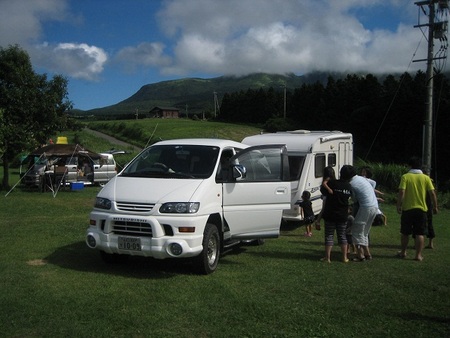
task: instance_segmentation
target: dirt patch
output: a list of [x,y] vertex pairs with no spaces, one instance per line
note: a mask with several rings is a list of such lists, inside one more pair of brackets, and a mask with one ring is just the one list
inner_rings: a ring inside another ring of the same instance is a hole
[[47,264],[47,261],[42,259],[34,259],[36,260],[31,260],[27,262],[28,265],[33,266],[42,266]]

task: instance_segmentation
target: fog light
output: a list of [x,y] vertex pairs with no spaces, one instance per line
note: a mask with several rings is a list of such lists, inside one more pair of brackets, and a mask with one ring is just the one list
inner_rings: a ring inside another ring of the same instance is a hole
[[87,237],[87,243],[89,247],[94,248],[96,247],[96,241],[94,237],[95,236],[89,235]]
[[176,256],[178,256],[182,254],[183,250],[181,245],[177,243],[172,243],[169,245],[169,249],[172,254]]
[[179,227],[179,229],[178,229],[180,233],[194,233],[195,231],[195,227]]

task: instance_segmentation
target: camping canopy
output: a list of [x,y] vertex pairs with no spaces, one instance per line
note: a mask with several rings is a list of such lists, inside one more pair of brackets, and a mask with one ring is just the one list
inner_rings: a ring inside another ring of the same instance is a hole
[[101,155],[84,148],[77,144],[51,144],[46,146],[36,149],[28,155],[31,156],[39,156],[44,155],[45,157],[56,156],[80,156],[80,155],[94,159],[100,159]]

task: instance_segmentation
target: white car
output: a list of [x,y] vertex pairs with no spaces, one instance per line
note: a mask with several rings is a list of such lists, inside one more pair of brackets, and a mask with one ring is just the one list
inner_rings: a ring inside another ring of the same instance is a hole
[[94,183],[105,183],[117,175],[117,169],[116,162],[114,158],[113,154],[107,153],[100,153],[101,158],[93,161]]
[[94,208],[90,215],[90,224],[86,233],[86,243],[91,248],[99,250],[104,260],[110,262],[132,255],[159,258],[192,258],[195,268],[201,273],[207,274],[215,271],[221,253],[224,247],[237,241],[278,237],[283,209],[290,209],[289,167],[286,148],[282,145],[249,146],[229,140],[209,139],[183,139],[159,142],[144,150],[136,157],[116,176],[111,179],[98,194]]

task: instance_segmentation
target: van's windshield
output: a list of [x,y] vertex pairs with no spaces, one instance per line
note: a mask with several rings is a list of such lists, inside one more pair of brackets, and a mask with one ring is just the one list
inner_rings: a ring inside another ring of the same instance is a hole
[[124,170],[120,176],[133,177],[185,178],[191,178],[202,179],[210,177],[213,172],[217,162],[219,151],[219,147],[196,145],[155,145],[145,150],[132,161]]

